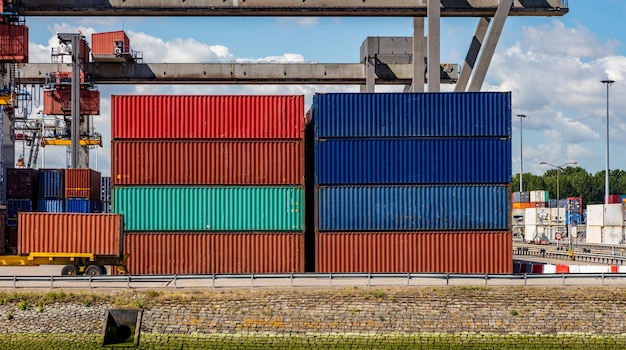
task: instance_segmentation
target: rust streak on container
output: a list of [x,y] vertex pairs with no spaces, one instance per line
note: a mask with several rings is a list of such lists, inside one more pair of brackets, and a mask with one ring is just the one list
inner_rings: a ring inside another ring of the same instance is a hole
[[343,232],[315,233],[316,272],[406,272],[425,273],[429,272],[444,273],[512,273],[512,237],[509,231],[477,231],[435,231],[431,232]]
[[135,274],[195,274],[248,273],[282,273],[303,272],[304,266],[304,260],[303,233],[268,232],[248,233],[238,233],[155,232],[145,232],[131,233],[127,232],[124,237],[125,252],[129,255],[127,266],[130,273]]
[[86,214],[64,213],[27,213],[21,212],[18,218],[18,254],[25,255],[35,252],[58,253],[92,253],[97,256],[121,257],[122,228],[122,215],[112,214]]
[[304,185],[304,141],[219,141],[193,140],[133,140],[133,141],[112,141],[112,164],[114,185],[277,185]]

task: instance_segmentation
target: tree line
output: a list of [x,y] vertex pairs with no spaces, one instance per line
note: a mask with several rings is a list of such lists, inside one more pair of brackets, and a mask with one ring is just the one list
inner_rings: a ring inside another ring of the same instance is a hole
[[[605,186],[605,170],[599,171],[593,175],[580,167],[572,167],[570,166],[563,169],[559,175],[559,198],[574,197],[582,197],[584,205],[593,204],[601,204],[604,202]],[[557,174],[558,170],[553,168],[546,171],[543,175],[539,176],[528,173],[523,173],[523,191],[546,190],[549,192],[549,199],[557,199]],[[626,171],[620,170],[610,170],[609,175],[609,186],[610,194],[626,194]],[[519,191],[519,172],[513,176],[512,183],[512,191]]]

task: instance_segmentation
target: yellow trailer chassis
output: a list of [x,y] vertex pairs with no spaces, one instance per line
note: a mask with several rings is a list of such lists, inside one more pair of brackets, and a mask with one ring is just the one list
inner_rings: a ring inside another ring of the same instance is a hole
[[0,256],[0,266],[28,266],[51,265],[64,265],[62,271],[62,275],[97,275],[106,274],[106,265],[115,266],[121,273],[126,273],[126,265],[127,255],[121,258],[117,257],[106,257],[96,256],[91,253],[58,253],[34,252],[23,256],[17,255],[8,255]]

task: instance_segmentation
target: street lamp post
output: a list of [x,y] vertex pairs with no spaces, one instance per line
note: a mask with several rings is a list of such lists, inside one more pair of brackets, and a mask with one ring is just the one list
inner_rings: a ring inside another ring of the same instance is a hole
[[523,126],[522,122],[524,118],[527,118],[527,115],[523,114],[517,114],[516,116],[520,118],[520,190],[519,188],[520,194],[523,190],[523,140]]
[[[569,165],[575,165],[578,163],[575,161],[571,161],[560,165],[556,165],[543,161],[539,162],[540,165],[547,165],[552,167],[556,169],[557,171],[557,194],[556,192],[557,198],[557,232],[560,232],[560,217],[559,202],[560,196],[559,179],[560,173],[563,169],[564,166]],[[568,233],[570,244],[570,250],[572,250],[572,240]]]
[[605,204],[609,204],[609,193],[610,195],[609,188],[609,87],[616,81],[608,79],[600,81],[605,84],[607,88],[606,101],[606,158],[605,181]]

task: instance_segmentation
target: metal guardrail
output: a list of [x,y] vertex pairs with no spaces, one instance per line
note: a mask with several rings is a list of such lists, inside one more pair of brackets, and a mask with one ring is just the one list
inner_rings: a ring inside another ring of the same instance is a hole
[[[547,246],[533,246],[527,247],[514,247],[513,252],[516,255],[524,256],[522,255],[534,256],[571,261],[568,250],[557,250],[553,247]],[[607,254],[588,253],[576,251],[573,257],[573,261],[613,265],[626,265],[626,256]]]
[[580,279],[592,279],[595,286],[600,279],[603,286],[607,279],[615,280],[622,284],[626,284],[626,273],[618,273],[520,274],[466,274],[436,273],[295,273],[293,274],[193,275],[130,275],[108,276],[0,276],[0,289],[37,288],[54,289],[59,288],[102,289],[110,288],[145,289],[172,289],[191,288],[196,289],[285,287],[301,287],[378,286],[444,286],[468,284],[493,285],[528,285],[529,281],[541,281],[545,284],[555,285],[554,280],[561,279],[563,286],[567,285],[567,280]]

